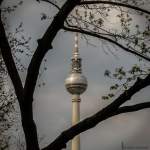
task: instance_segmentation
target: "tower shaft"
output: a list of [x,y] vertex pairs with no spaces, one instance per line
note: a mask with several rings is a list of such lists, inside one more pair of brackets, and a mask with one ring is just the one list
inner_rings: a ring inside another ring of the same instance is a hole
[[[77,124],[80,120],[80,100],[81,102],[80,97],[79,95],[73,95],[72,98],[72,125],[73,125]],[[80,150],[80,137],[78,134],[77,136],[73,138],[71,148],[71,150]]]

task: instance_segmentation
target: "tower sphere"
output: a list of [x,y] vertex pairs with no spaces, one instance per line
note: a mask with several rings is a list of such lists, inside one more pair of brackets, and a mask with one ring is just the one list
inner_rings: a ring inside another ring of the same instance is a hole
[[75,94],[79,95],[83,93],[87,88],[87,84],[88,85],[86,77],[80,73],[71,73],[67,78],[65,81],[65,85],[68,92],[74,95]]

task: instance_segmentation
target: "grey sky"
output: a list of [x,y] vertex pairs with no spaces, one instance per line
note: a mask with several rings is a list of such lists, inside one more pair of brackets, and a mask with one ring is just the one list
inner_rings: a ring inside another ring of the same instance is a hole
[[[60,31],[53,43],[53,49],[46,56],[47,60],[46,64],[49,69],[41,75],[43,76],[39,79],[39,83],[45,80],[46,86],[39,88],[37,86],[34,97],[34,113],[39,135],[44,137],[41,143],[41,148],[53,140],[64,130],[71,126],[71,96],[66,91],[64,85],[64,81],[70,70],[70,62],[74,41],[73,42],[74,36],[72,33],[68,33]],[[101,100],[101,96],[105,94],[108,91],[112,81],[104,77],[104,72],[106,68],[112,70],[119,66],[125,66],[127,69],[138,61],[136,57],[126,53],[119,49],[111,49],[117,55],[118,59],[117,59],[105,48],[109,55],[106,55],[103,48],[102,43],[95,39],[92,40],[98,47],[87,46],[83,39],[80,43],[80,53],[83,60],[83,71],[88,79],[89,86],[86,92],[82,95],[81,110],[81,119],[93,114],[112,101],[105,101]],[[150,110],[144,110],[139,112],[126,114],[114,117],[101,123],[100,125],[86,132],[81,135],[81,150],[121,150],[121,142],[127,143],[129,145],[149,146],[150,133],[149,126],[150,122],[149,115]],[[8,22],[11,26],[9,30],[13,30],[22,20],[24,24],[25,35],[30,36],[33,38],[30,44],[31,49],[35,49],[37,45],[36,40],[37,39],[42,36],[48,25],[48,21],[40,21],[40,13],[44,11],[49,12],[50,8],[45,4],[40,4],[29,0],[24,3],[25,4],[9,17]],[[137,102],[149,100],[149,87],[134,96],[133,101]],[[52,9],[49,14],[53,15],[56,12]],[[23,62],[24,64],[28,64],[28,57]],[[24,79],[25,73],[21,74],[23,81]],[[66,148],[69,150],[70,147]]]

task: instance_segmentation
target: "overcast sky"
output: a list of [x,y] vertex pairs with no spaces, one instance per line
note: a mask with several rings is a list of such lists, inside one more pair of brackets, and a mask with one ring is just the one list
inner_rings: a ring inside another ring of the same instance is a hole
[[[47,60],[46,65],[48,69],[43,73],[38,82],[39,83],[45,82],[47,84],[39,89],[37,86],[34,96],[34,114],[39,136],[43,138],[40,143],[41,148],[45,146],[55,139],[63,130],[71,126],[71,110],[72,106],[71,99],[71,95],[67,93],[64,85],[64,81],[70,70],[70,60],[74,43],[74,34],[60,31],[53,42],[53,48],[46,56]],[[94,47],[86,44],[84,40],[81,39],[80,44],[80,53],[83,60],[83,72],[88,80],[88,89],[81,97],[81,119],[82,119],[93,114],[112,101],[105,101],[101,100],[101,96],[107,93],[112,82],[111,80],[104,77],[104,71],[107,69],[113,70],[117,67],[122,66],[129,68],[139,60],[135,57],[117,48],[112,50],[116,57],[109,52],[107,48],[102,43],[95,39],[91,41],[98,46]],[[121,150],[121,142],[128,146],[147,146],[150,150],[149,138],[150,140],[150,132],[149,128],[150,120],[149,114],[150,112],[148,109],[142,111],[120,115],[112,118],[101,123],[96,127],[81,134],[81,150]],[[22,21],[23,22],[24,34],[33,38],[30,43],[30,47],[34,50],[37,45],[36,40],[41,37],[48,26],[50,21],[40,21],[40,12],[50,12],[49,15],[55,14],[55,10],[51,9],[47,4],[40,4],[34,1],[30,1],[28,0],[9,17],[7,21],[10,25],[9,31],[13,31],[16,26]],[[148,101],[150,96],[149,91],[150,88],[146,88],[132,98],[131,104],[143,101]],[[27,66],[30,58],[24,57],[23,64]],[[22,81],[25,77],[25,73],[21,73]],[[70,150],[69,144],[66,150]],[[41,68],[43,70],[43,64]]]

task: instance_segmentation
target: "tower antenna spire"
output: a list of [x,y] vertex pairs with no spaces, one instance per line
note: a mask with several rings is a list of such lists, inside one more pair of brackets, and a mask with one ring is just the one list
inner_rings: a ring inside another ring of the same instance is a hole
[[79,35],[77,31],[75,34],[75,43],[73,53],[73,57],[75,58],[79,58]]

